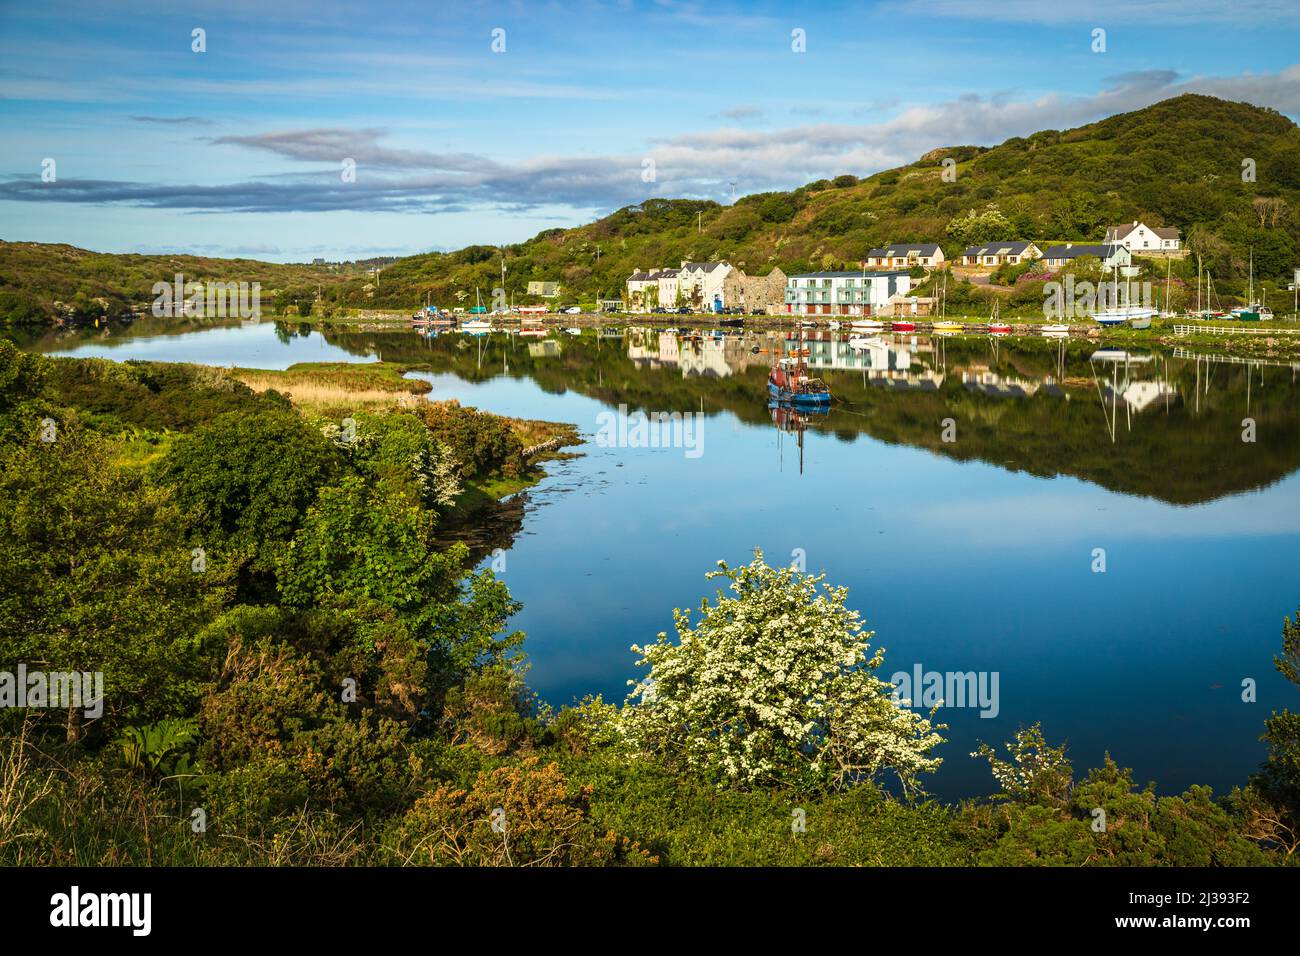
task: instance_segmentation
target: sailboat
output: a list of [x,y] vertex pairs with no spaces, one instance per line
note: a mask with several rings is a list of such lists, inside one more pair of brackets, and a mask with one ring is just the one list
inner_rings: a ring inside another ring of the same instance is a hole
[[1273,313],[1267,307],[1255,301],[1253,283],[1253,247],[1250,251],[1250,260],[1247,301],[1248,304],[1231,310],[1231,317],[1243,321],[1265,321],[1273,319]]
[[[1124,267],[1123,271],[1126,278],[1125,294],[1124,299],[1125,305],[1114,308],[1095,311],[1090,316],[1103,327],[1113,327],[1132,322],[1135,328],[1149,328],[1151,319],[1156,313],[1153,308],[1131,305],[1131,278],[1141,272],[1136,267]],[[1113,286],[1117,295],[1119,267],[1117,261],[1114,268],[1114,279]]]

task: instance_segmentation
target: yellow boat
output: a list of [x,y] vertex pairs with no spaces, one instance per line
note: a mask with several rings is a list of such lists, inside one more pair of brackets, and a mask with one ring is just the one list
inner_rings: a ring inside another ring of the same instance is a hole
[[962,323],[952,321],[939,321],[932,324],[932,330],[937,333],[948,333],[948,334],[961,332],[965,329]]

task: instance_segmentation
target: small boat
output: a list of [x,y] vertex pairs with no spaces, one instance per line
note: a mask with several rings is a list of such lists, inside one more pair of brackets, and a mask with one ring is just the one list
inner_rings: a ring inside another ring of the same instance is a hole
[[855,320],[850,323],[850,327],[855,331],[882,331],[884,328],[884,323],[880,321],[867,319],[868,320]]
[[821,380],[807,376],[807,368],[801,357],[786,357],[778,360],[769,373],[768,385],[770,397],[781,404],[791,405],[797,409],[824,409],[829,407],[831,399],[829,388]]
[[1010,334],[1012,330],[1011,324],[999,321],[989,322],[987,329],[988,333],[992,335],[1004,336]]
[[485,319],[474,319],[463,322],[460,328],[461,333],[477,335],[488,334],[491,330],[491,322]]
[[1272,311],[1267,306],[1252,305],[1232,309],[1230,315],[1232,319],[1243,321],[1268,321],[1274,318]]
[[814,320],[803,320],[799,322],[799,326],[803,328],[813,328],[817,327],[817,322]]
[[901,321],[895,321],[891,323],[891,331],[896,332],[914,332],[916,329],[916,324],[908,319]]
[[1046,324],[1039,327],[1039,331],[1044,335],[1054,335],[1063,334],[1068,335],[1071,327],[1067,324],[1060,323],[1056,324]]
[[942,334],[949,334],[964,332],[964,326],[959,322],[947,320],[932,323],[932,329],[935,333]]

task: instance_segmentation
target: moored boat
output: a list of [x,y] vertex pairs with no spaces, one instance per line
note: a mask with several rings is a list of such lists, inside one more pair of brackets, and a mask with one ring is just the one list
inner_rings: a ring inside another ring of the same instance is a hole
[[896,332],[914,332],[916,329],[916,323],[909,320],[900,320],[891,323],[891,331]]
[[932,329],[935,333],[942,334],[950,334],[962,332],[965,327],[959,322],[947,320],[941,320],[932,324]]
[[807,376],[807,367],[801,357],[786,357],[778,360],[769,372],[768,387],[771,398],[780,403],[790,405],[800,409],[821,409],[829,407],[831,398],[829,389],[821,380]]
[[989,323],[987,327],[989,334],[1002,336],[1009,335],[1013,329],[1009,323],[995,321]]

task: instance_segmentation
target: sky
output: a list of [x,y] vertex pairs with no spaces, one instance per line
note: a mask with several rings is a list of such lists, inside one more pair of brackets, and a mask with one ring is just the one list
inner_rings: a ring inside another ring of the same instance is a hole
[[843,173],[867,175],[948,144],[994,145],[1013,135],[1073,127],[1190,91],[1250,102],[1300,119],[1300,0],[1100,0],[1065,5],[1043,0],[885,0],[875,3],[705,3],[653,0],[481,3],[393,0],[232,0],[226,3],[0,0],[0,239],[65,243],[105,252],[177,252],[283,261],[346,260],[523,241],[544,229],[579,224],[650,197],[715,199],[794,186]]

